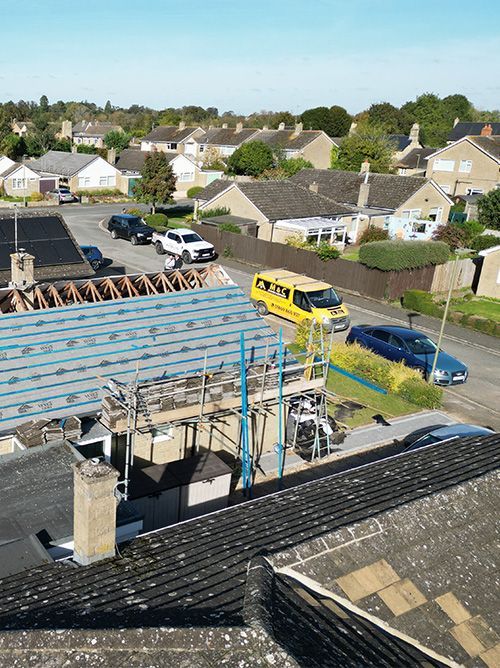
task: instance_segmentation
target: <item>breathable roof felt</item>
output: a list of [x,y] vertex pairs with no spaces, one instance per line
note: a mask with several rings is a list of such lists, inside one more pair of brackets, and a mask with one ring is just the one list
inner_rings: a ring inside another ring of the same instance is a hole
[[[101,387],[111,378],[125,382],[133,377],[139,363],[139,381],[161,379],[185,373],[195,373],[203,368],[205,352],[209,369],[230,368],[240,360],[240,332],[244,332],[248,361],[264,359],[267,342],[270,356],[278,349],[275,334],[258,314],[238,286],[228,285],[215,288],[200,288],[187,291],[54,308],[45,310],[4,315],[0,320],[0,432],[12,429],[16,425],[36,417],[60,417],[95,413],[99,409],[102,397]],[[296,362],[289,356],[290,364]]]

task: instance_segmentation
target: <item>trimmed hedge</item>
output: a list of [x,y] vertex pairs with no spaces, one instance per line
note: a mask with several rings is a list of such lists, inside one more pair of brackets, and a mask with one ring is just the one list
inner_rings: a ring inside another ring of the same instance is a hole
[[407,309],[418,312],[438,318],[441,318],[443,314],[443,310],[441,306],[434,301],[430,293],[420,290],[406,290],[403,296],[402,305]]
[[233,233],[237,234],[241,234],[241,228],[237,225],[230,223],[223,223],[217,226],[219,230]]
[[188,198],[193,198],[200,192],[204,189],[203,187],[199,186],[194,186],[188,189],[186,194]]
[[415,269],[431,265],[443,264],[449,260],[449,249],[447,243],[432,241],[398,241],[377,241],[366,243],[360,247],[359,256],[359,262],[371,268],[376,268],[383,271],[398,271],[408,269]]
[[144,217],[145,222],[152,227],[156,229],[163,229],[167,228],[168,222],[168,218],[165,214],[159,213],[149,214]]
[[471,248],[477,251],[482,251],[500,244],[500,238],[495,235],[490,234],[487,234],[476,237],[471,244]]
[[425,408],[433,409],[441,406],[442,394],[442,389],[435,385],[427,383],[421,379],[409,378],[402,382],[398,391],[398,395],[409,402]]

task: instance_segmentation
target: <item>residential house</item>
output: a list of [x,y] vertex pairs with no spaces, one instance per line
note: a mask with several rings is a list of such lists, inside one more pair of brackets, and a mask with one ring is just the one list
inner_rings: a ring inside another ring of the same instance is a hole
[[[492,667],[499,665],[499,610],[497,560],[500,436],[496,433],[488,437],[453,440],[318,479],[135,539],[120,547],[119,554],[83,567],[77,563],[39,565],[24,572],[22,577],[5,577],[0,581],[1,655],[3,663],[75,665],[84,657],[87,665],[237,665],[291,668],[295,666],[341,666],[345,668],[395,666],[399,668]],[[95,500],[89,507],[83,498],[83,507],[101,520],[104,513]],[[104,508],[114,492],[111,484],[99,500]],[[99,537],[89,532],[90,548],[99,545]]]
[[230,156],[238,148],[245,142],[258,139],[259,129],[253,128],[244,128],[242,123],[238,122],[235,128],[228,128],[227,123],[224,123],[221,128],[209,128],[206,132],[190,138],[186,143],[185,151],[197,159],[203,160],[204,156],[209,150],[224,160]]
[[50,191],[57,187],[58,179],[52,175],[43,175],[32,167],[32,161],[19,163],[19,162],[13,163],[0,177],[5,193],[10,196],[17,197],[28,197],[34,193],[45,193]]
[[402,176],[424,176],[427,168],[427,158],[437,150],[434,148],[414,148],[396,162],[395,166],[398,170],[398,174]]
[[323,131],[303,130],[303,123],[297,123],[293,129],[286,129],[282,122],[277,130],[272,130],[265,128],[258,133],[259,134],[251,139],[261,141],[271,147],[275,151],[280,151],[285,159],[300,157],[310,162],[316,168],[328,168],[331,163],[331,152],[336,143]]
[[121,183],[119,171],[100,156],[95,154],[70,153],[59,151],[50,151],[39,158],[25,163],[29,168],[43,177],[52,177],[57,179],[60,185],[66,185],[73,191],[89,190],[118,189],[123,190],[125,186]]
[[194,139],[204,134],[203,128],[194,126],[186,126],[185,122],[180,122],[178,126],[158,126],[152,129],[141,141],[141,151],[149,152],[154,150],[166,152],[184,153],[191,156],[195,156],[194,145]]
[[290,180],[243,182],[219,180],[214,182],[196,196],[197,207],[195,211],[198,219],[203,219],[203,213],[211,209],[220,208],[228,209],[231,215],[247,219],[249,223],[255,223],[258,238],[266,240],[284,243],[288,237],[298,233],[305,234],[308,240],[319,241],[327,237],[344,242],[352,230],[352,221],[354,209],[332,200],[315,191]]
[[480,136],[465,136],[428,156],[426,174],[427,178],[431,178],[440,185],[443,190],[453,196],[468,195],[480,195],[500,187],[500,135],[493,135],[491,126],[486,125],[482,128]]
[[12,132],[20,137],[25,137],[28,133],[34,129],[34,124],[30,121],[20,121],[14,120],[12,123]]
[[89,145],[98,148],[104,148],[105,144],[104,139],[107,134],[112,131],[123,132],[123,128],[119,125],[108,122],[96,121],[81,121],[73,125],[71,121],[65,120],[62,124],[61,130],[57,136],[62,139],[69,139],[74,145]]
[[[182,154],[174,152],[164,152],[175,174],[177,187],[174,197],[185,197],[188,190],[193,187],[198,186],[203,188],[212,182],[222,176],[222,172],[214,170],[205,170],[187,154]],[[141,178],[141,171],[145,160],[149,153],[142,150],[129,148],[122,151],[117,158],[115,165],[117,169],[121,172],[122,180],[126,180],[127,184],[127,191],[130,196],[133,192],[133,187],[139,178]]]
[[500,122],[493,122],[489,121],[485,122],[461,122],[459,118],[455,118],[453,129],[450,132],[447,139],[447,143],[454,143],[458,140],[463,138],[466,136],[480,136],[484,126],[491,127],[491,135],[500,135]]
[[498,245],[479,252],[479,255],[482,259],[481,271],[476,291],[476,296],[483,296],[500,299],[500,245]]
[[[31,210],[21,210],[17,216],[17,232],[18,246],[23,252],[20,261],[25,269],[27,285],[35,281],[85,277],[95,275],[93,271],[76,241],[61,215],[57,213]],[[15,213],[10,209],[0,213],[0,284],[5,285],[14,280],[13,275],[17,272],[12,255],[15,251],[16,232],[15,227]]]
[[307,188],[313,186],[324,196],[349,207],[353,207],[359,215],[355,218],[353,233],[357,238],[369,223],[388,229],[394,237],[408,239],[423,239],[430,238],[436,226],[447,220],[452,202],[436,183],[423,177],[370,173],[369,162],[364,162],[360,173],[337,170],[320,170],[306,169],[291,177],[291,182]]
[[9,170],[10,170],[10,168],[14,166],[15,162],[15,161],[6,156],[2,155],[0,155],[0,185],[2,182],[3,174]]
[[393,162],[397,163],[409,153],[415,149],[422,149],[423,147],[419,138],[419,132],[420,128],[418,123],[414,123],[411,128],[408,136],[400,134],[390,134],[388,137],[389,141],[393,144],[394,148]]

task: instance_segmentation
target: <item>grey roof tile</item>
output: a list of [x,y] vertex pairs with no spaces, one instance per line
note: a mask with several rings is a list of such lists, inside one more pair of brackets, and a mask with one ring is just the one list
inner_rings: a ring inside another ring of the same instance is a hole
[[255,128],[243,128],[241,131],[237,132],[235,128],[211,128],[203,135],[196,138],[196,142],[200,144],[205,144],[217,146],[232,146],[237,147],[248,140],[258,140],[258,135],[259,129]]
[[322,131],[314,131],[304,130],[296,134],[293,129],[288,130],[264,130],[260,131],[256,139],[274,148],[280,148],[284,150],[300,150],[304,148],[310,143],[322,135]]
[[462,138],[462,137],[471,135],[475,136],[479,136],[484,126],[488,124],[492,125],[492,135],[500,135],[500,122],[495,122],[485,121],[483,122],[458,122],[449,133],[448,137],[448,141],[452,142]]
[[438,149],[433,148],[414,148],[407,154],[400,159],[396,166],[403,168],[408,168],[412,169],[419,168],[425,170],[427,166],[426,158]]
[[196,126],[191,126],[180,129],[178,126],[156,126],[153,130],[143,137],[143,141],[175,143],[181,143],[187,139],[191,134],[200,128]]
[[95,154],[72,153],[60,151],[53,151],[51,150],[39,158],[28,162],[27,166],[40,172],[52,174],[61,176],[70,177],[74,175],[95,160],[100,157]]

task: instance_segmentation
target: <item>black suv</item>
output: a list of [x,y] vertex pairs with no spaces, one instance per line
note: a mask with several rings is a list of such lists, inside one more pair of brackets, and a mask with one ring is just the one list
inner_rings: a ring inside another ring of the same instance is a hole
[[108,229],[113,239],[122,238],[130,240],[133,245],[150,243],[154,229],[147,225],[137,216],[129,214],[121,214],[119,215],[113,215],[108,222]]

